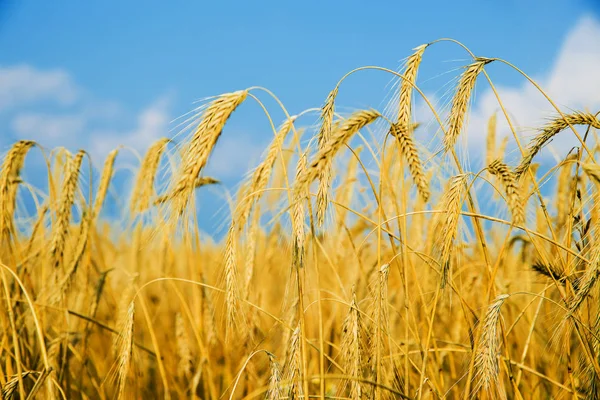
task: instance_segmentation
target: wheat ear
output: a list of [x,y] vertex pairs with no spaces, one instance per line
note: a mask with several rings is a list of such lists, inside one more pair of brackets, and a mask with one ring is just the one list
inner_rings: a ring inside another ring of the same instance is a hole
[[[293,265],[298,268],[302,268],[304,264],[305,242],[305,210],[304,201],[306,200],[306,196],[305,192],[299,191],[294,191],[292,210],[293,245]],[[296,175],[296,182],[305,173],[307,160],[306,154],[302,154],[298,161]]]
[[4,158],[0,172],[0,243],[5,243],[14,231],[14,214],[16,207],[16,198],[20,172],[23,166],[25,157],[27,153],[35,144],[35,142],[23,140],[18,142],[13,145]]
[[235,221],[232,221],[227,236],[226,243],[225,266],[225,286],[226,308],[226,341],[229,341],[231,335],[238,327],[238,319],[239,295],[237,265],[236,242],[237,235],[236,234]]
[[101,210],[105,200],[108,189],[113,173],[114,165],[116,157],[120,149],[115,149],[110,152],[105,161],[103,169],[97,194],[95,199],[93,215],[92,218],[96,218],[99,214]]
[[466,193],[468,174],[461,174],[451,178],[448,188],[445,193],[442,202],[442,208],[446,213],[446,218],[443,224],[442,232],[441,263],[441,286],[443,289],[446,285],[450,276],[450,266],[454,249],[454,244],[457,234],[459,218],[462,207],[462,203]]
[[71,210],[74,203],[75,197],[81,165],[85,152],[81,149],[66,167],[67,169],[65,180],[61,189],[61,193],[59,203],[59,208],[57,214],[56,224],[53,230],[50,247],[51,263],[56,268],[63,264],[64,250],[69,231],[69,226],[72,214]]
[[152,144],[145,154],[139,169],[130,204],[130,211],[133,215],[139,212],[145,211],[150,205],[150,200],[154,195],[154,183],[157,171],[160,164],[160,159],[170,140],[166,138],[161,138]]
[[292,116],[282,124],[275,136],[274,140],[270,144],[264,159],[254,171],[247,186],[248,188],[244,194],[248,196],[241,207],[238,218],[238,228],[242,230],[249,218],[254,204],[262,197],[263,191],[267,186],[272,173],[274,164],[286,138],[293,126],[296,116]]
[[303,174],[298,177],[295,184],[295,189],[303,192],[307,191],[311,183],[321,174],[323,169],[329,165],[328,163],[336,154],[349,140],[354,134],[367,125],[375,121],[380,115],[376,110],[362,110],[355,113],[342,123],[338,129],[333,134],[327,145],[323,149],[319,150]]
[[[331,140],[334,114],[335,99],[338,92],[337,86],[333,91],[330,92],[324,105],[321,110],[321,127],[317,136],[319,150],[321,150],[327,146],[329,141]],[[331,165],[331,160],[329,159],[321,170],[319,176],[319,184],[316,203],[317,207],[317,222],[318,226],[322,226],[324,222],[329,200],[329,192],[332,178]]]
[[453,100],[449,120],[449,125],[448,130],[444,138],[444,151],[448,152],[453,149],[462,130],[469,102],[478,76],[483,70],[485,65],[494,60],[486,58],[477,58],[473,63],[468,66],[461,76]]
[[507,198],[507,202],[511,211],[514,224],[519,225],[524,224],[525,218],[523,203],[519,191],[519,189],[515,175],[508,166],[499,160],[493,160],[488,167],[488,171],[499,178],[504,187]]
[[414,183],[423,201],[427,202],[430,196],[429,184],[426,177],[416,146],[412,138],[410,131],[403,129],[398,125],[392,125],[390,129],[392,133],[397,139],[402,153],[407,163]]
[[117,399],[122,399],[125,391],[126,382],[129,371],[132,356],[133,348],[134,319],[135,311],[135,304],[132,300],[127,309],[127,312],[124,319],[119,323],[120,329],[114,345],[117,356]]
[[[360,380],[364,378],[363,369],[366,361],[366,357],[364,324],[358,306],[355,293],[353,293],[353,299],[348,313],[344,321],[342,329],[342,337],[341,352],[345,374],[352,378],[349,381],[350,388],[349,395],[351,399],[358,400],[362,398],[364,392],[362,383]],[[346,382],[338,393],[340,396],[345,392]]]
[[272,353],[268,353],[270,370],[269,384],[267,393],[266,394],[265,400],[284,400],[284,395],[281,389],[281,383],[282,379],[280,367],[275,357]]
[[300,335],[301,331],[299,323],[291,335],[287,350],[287,358],[284,367],[284,381],[289,382],[290,386],[288,390],[288,399],[293,399],[298,400],[303,397],[302,382],[302,361],[301,350]]
[[244,90],[222,95],[211,102],[201,115],[201,120],[194,133],[188,146],[185,148],[181,167],[173,190],[170,194],[170,198],[174,199],[176,204],[175,209],[177,214],[181,215],[187,206],[191,194],[195,186],[196,179],[206,164],[210,155],[220,136],[226,122],[235,110],[246,98],[248,94],[248,90]]
[[498,296],[488,307],[483,324],[475,358],[474,368],[476,372],[475,376],[476,382],[474,386],[474,394],[481,390],[490,390],[493,384],[497,384],[499,376],[498,356],[500,347],[500,343],[498,335],[498,325],[501,307],[509,295],[504,294]]
[[565,115],[555,119],[546,125],[542,130],[529,144],[525,155],[515,170],[515,172],[518,178],[529,168],[534,158],[545,145],[556,135],[570,126],[577,125],[588,125],[596,129],[600,129],[600,120],[594,115],[590,113],[576,112],[576,113]]
[[489,119],[487,124],[486,151],[486,162],[489,166],[496,158],[496,154],[497,120],[497,116],[495,112]]

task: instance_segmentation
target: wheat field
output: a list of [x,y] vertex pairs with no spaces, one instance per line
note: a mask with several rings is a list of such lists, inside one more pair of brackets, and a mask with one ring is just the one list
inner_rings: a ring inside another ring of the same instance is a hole
[[[485,69],[492,63],[521,73],[544,96],[543,88],[505,60],[473,56],[456,78],[446,109],[437,109],[420,90],[417,77],[421,62],[435,47],[451,43],[440,41],[416,47],[398,72],[381,67],[366,67],[351,71],[336,84],[321,105],[294,115],[266,88],[254,87],[212,97],[179,121],[182,134],[152,143],[133,173],[131,194],[119,189],[125,224],[116,224],[106,212],[123,148],[113,149],[100,169],[92,170],[89,153],[46,148],[32,141],[17,141],[4,155],[0,169],[0,266],[2,286],[0,377],[3,399],[409,399],[499,399],[600,398],[600,238],[600,167],[595,159],[600,118],[594,111],[561,109],[547,96],[554,116],[526,136],[518,132],[500,96],[497,114],[490,115],[482,151],[464,145],[472,98],[478,85],[495,88]],[[248,172],[227,205],[226,234],[217,242],[198,229],[198,221],[210,218],[197,203],[197,195],[217,187],[220,177],[204,174],[212,152],[236,110],[251,102],[263,106],[268,98],[278,109],[263,108],[274,137],[256,167]],[[396,83],[386,110],[367,109],[338,113],[338,92],[348,77],[368,69],[387,75]],[[22,173],[32,153],[44,157],[47,189],[35,188]],[[570,136],[577,144],[557,162],[544,153],[556,136]],[[425,104],[433,116],[430,121],[416,121],[414,102]],[[464,151],[482,153],[481,167],[471,170]],[[496,128],[501,121],[509,127],[506,139]],[[24,197],[35,199],[33,207],[22,207]],[[274,112],[286,114],[283,121],[270,117]]]

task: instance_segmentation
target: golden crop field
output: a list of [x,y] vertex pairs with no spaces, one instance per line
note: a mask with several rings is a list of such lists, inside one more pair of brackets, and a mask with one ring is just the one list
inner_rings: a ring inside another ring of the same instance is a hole
[[[2,292],[0,375],[3,399],[416,399],[595,399],[600,398],[600,238],[600,167],[595,160],[600,119],[594,110],[563,110],[547,97],[555,116],[526,136],[517,131],[499,95],[497,113],[490,116],[483,151],[463,146],[475,84],[495,88],[485,69],[492,65],[517,71],[543,96],[543,88],[505,60],[473,56],[455,80],[447,110],[438,110],[419,89],[417,75],[422,59],[443,41],[416,47],[399,72],[380,67],[356,69],[341,79],[318,108],[293,114],[267,89],[256,87],[212,97],[180,121],[185,135],[155,141],[140,161],[130,193],[117,190],[125,199],[126,229],[101,212],[108,203],[115,170],[123,148],[112,150],[93,181],[89,154],[83,149],[73,155],[63,148],[47,149],[32,141],[17,141],[3,157],[0,172],[0,249]],[[249,102],[262,105],[268,98],[287,119],[275,121],[268,106],[263,109],[273,129],[273,138],[257,167],[249,172],[228,205],[231,211],[224,240],[214,241],[198,228],[198,221],[210,218],[196,202],[197,193],[215,188],[220,176],[206,176],[205,168],[221,135],[227,135],[227,121]],[[369,108],[340,114],[336,95],[348,78],[366,70],[388,75],[396,84],[388,112]],[[35,188],[22,172],[34,152],[45,158],[48,189]],[[557,163],[542,153],[557,135],[571,137],[577,145]],[[464,150],[480,152],[484,167],[470,171]],[[434,115],[430,121],[417,121],[413,109],[418,100]],[[497,132],[498,122],[508,123],[510,133],[505,141]],[[28,209],[22,207],[24,197],[41,199]]]

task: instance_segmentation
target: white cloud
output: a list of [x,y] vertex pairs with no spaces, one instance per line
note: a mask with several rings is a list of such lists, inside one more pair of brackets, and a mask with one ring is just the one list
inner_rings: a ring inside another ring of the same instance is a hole
[[161,97],[146,108],[141,111],[137,118],[136,126],[132,129],[128,130],[92,130],[89,134],[89,140],[85,148],[89,149],[93,158],[102,158],[109,152],[120,145],[142,152],[153,142],[164,136],[168,136],[169,130],[169,111],[170,99],[167,97]]
[[42,113],[25,112],[16,115],[12,121],[12,127],[14,131],[20,139],[27,139],[34,140],[40,143],[50,142],[55,143],[64,141],[83,134],[83,130],[86,121],[84,116],[80,115],[57,115]]
[[69,76],[65,71],[59,70],[42,71],[27,65],[19,65],[15,66],[0,67],[0,111],[10,108],[13,108],[39,101],[49,101],[64,105],[72,104],[78,97],[78,89]]
[[[533,78],[565,114],[575,110],[585,110],[593,112],[600,110],[600,76],[598,72],[600,65],[600,22],[589,15],[580,19],[565,39],[554,63],[550,68],[546,76]],[[558,113],[539,91],[528,82],[524,82],[520,87],[497,87],[500,97],[510,116],[512,122],[524,136],[523,145],[535,132],[535,127],[540,127]],[[469,117],[468,136],[469,147],[481,149],[485,140],[487,119],[498,111],[498,132],[500,137],[511,134],[508,125],[501,113],[497,100],[491,89],[486,89],[475,101]],[[554,140],[551,147],[555,149],[567,150],[579,143],[572,133],[566,132]],[[485,85],[485,79],[481,76],[478,82]]]

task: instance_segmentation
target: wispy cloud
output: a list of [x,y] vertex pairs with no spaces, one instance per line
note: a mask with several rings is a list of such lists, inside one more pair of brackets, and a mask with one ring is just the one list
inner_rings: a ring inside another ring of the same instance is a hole
[[73,103],[79,98],[79,91],[69,75],[65,71],[58,69],[45,71],[37,69],[29,65],[10,66],[0,67],[0,112],[10,109],[37,102],[44,101],[49,101],[57,103],[61,105],[68,105]]

